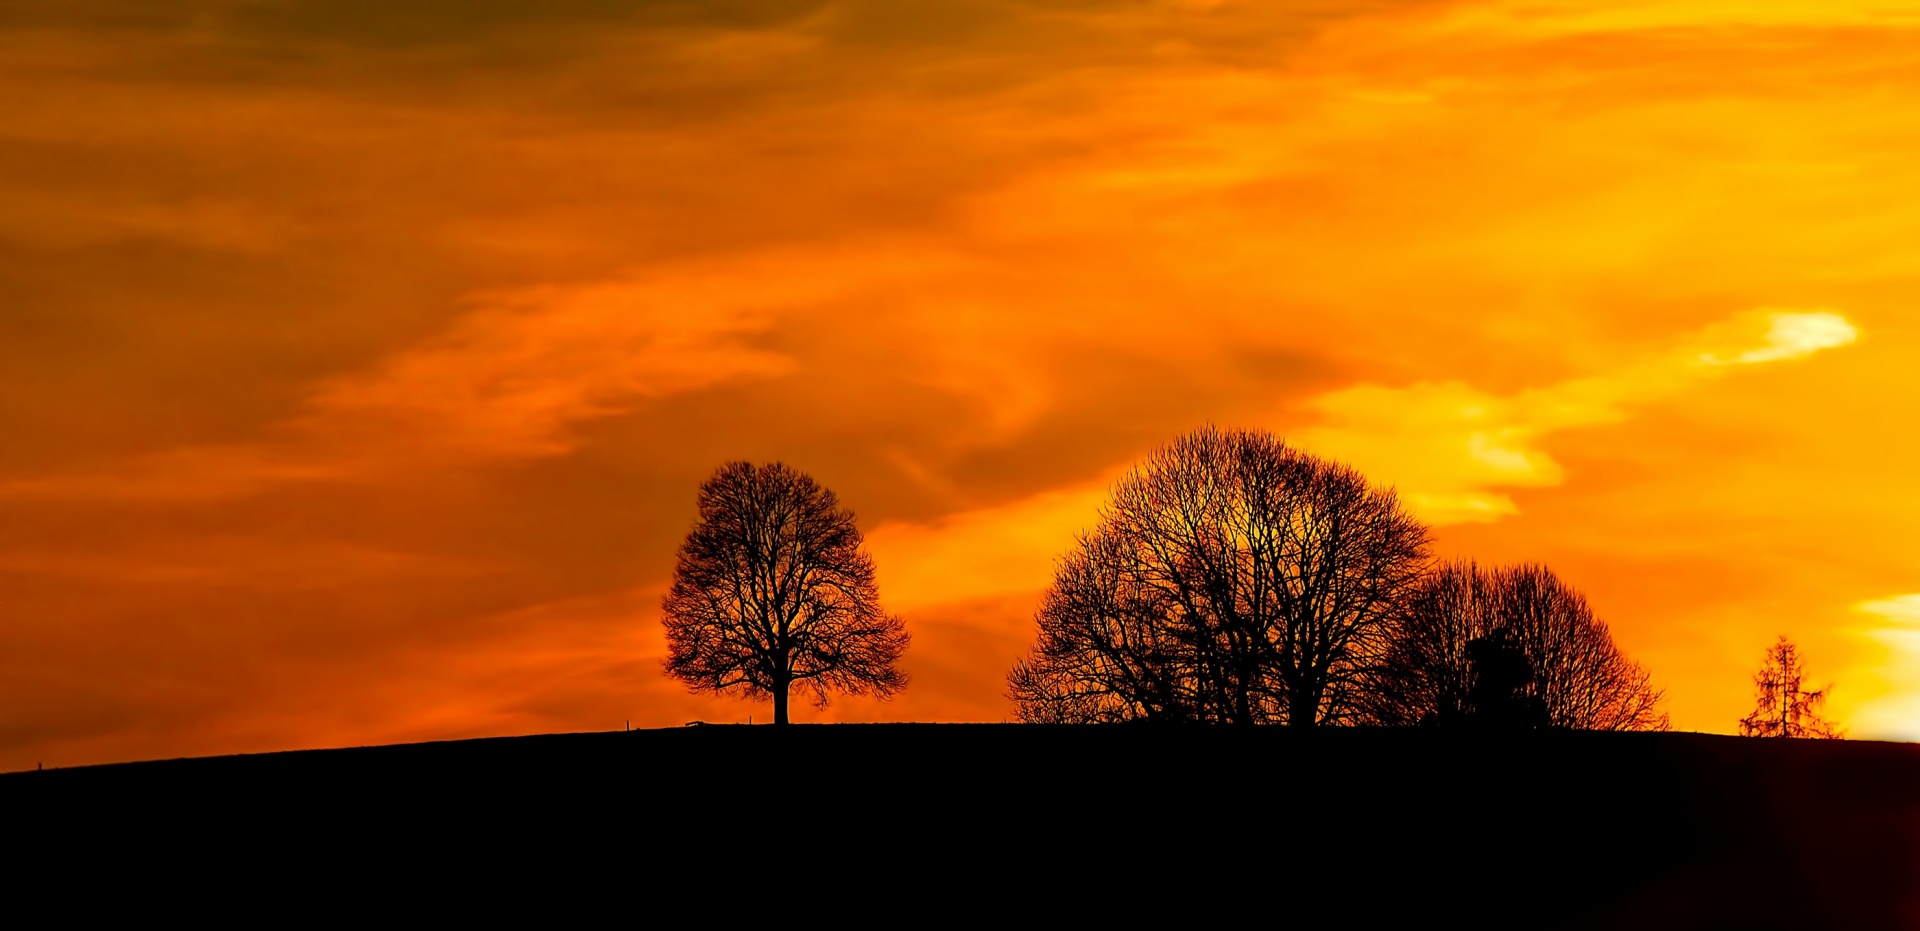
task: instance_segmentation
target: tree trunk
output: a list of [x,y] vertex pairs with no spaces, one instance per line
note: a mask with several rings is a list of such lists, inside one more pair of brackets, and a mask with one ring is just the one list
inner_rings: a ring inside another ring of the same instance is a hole
[[786,725],[790,723],[788,714],[790,682],[784,679],[777,682],[773,690],[774,712],[774,724],[779,725]]
[[1310,728],[1318,725],[1318,714],[1319,696],[1316,691],[1306,687],[1297,687],[1290,690],[1288,706],[1288,725],[1293,728]]
[[1248,684],[1252,677],[1243,672],[1241,681],[1236,684],[1233,709],[1233,723],[1242,726],[1252,726],[1255,722],[1251,707]]

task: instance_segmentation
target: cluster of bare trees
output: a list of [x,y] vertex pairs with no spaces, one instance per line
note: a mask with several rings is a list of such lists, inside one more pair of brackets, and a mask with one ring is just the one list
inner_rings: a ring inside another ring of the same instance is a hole
[[[1582,595],[1539,566],[1485,569],[1470,563],[1433,564],[1426,527],[1354,469],[1292,449],[1269,433],[1205,428],[1158,449],[1119,482],[1093,528],[1063,560],[1037,614],[1038,641],[1008,676],[1019,719],[1032,722],[1166,721],[1307,726],[1354,723],[1553,727],[1612,730],[1665,728],[1648,674],[1619,650]],[[908,682],[897,662],[911,639],[901,621],[880,608],[873,567],[851,515],[815,480],[785,466],[733,462],[721,468],[699,490],[700,520],[683,544],[664,608],[669,673],[697,691],[772,697],[776,723],[787,723],[789,693],[797,686],[825,706],[830,692],[891,696]]]
[[1374,487],[1353,469],[1303,453],[1267,433],[1206,428],[1159,449],[1118,483],[1096,526],[1062,561],[1037,615],[1038,641],[1009,674],[1010,694],[1023,721],[1050,722],[1149,720],[1260,723],[1490,724],[1598,729],[1653,729],[1667,726],[1646,672],[1621,652],[1582,596],[1539,565],[1489,570],[1470,564],[1431,564],[1427,529],[1401,507],[1392,491]]
[[1023,721],[1183,720],[1246,724],[1281,721],[1302,726],[1348,720],[1361,712],[1362,682],[1371,670],[1360,659],[1383,650],[1395,604],[1419,576],[1427,551],[1427,531],[1386,492],[1371,488],[1360,474],[1285,447],[1266,435],[1206,429],[1162,448],[1119,482],[1095,529],[1064,559],[1038,613],[1039,639],[1031,655],[1014,666],[1009,685]]
[[[1656,709],[1662,693],[1651,686],[1649,674],[1621,652],[1584,597],[1539,564],[1487,569],[1471,563],[1448,563],[1424,575],[1405,599],[1383,659],[1371,709],[1373,720],[1389,724],[1443,723],[1468,719],[1477,714],[1531,715],[1540,726],[1598,730],[1664,729],[1666,717]],[[1500,648],[1514,650],[1527,661],[1529,678],[1510,691],[1488,688],[1478,675]],[[1518,699],[1530,707],[1494,704]]]

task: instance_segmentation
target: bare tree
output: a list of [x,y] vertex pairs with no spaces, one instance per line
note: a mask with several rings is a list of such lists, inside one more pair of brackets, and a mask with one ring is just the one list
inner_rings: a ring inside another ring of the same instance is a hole
[[1647,672],[1622,653],[1583,595],[1539,564],[1487,569],[1471,563],[1450,562],[1437,567],[1411,591],[1398,618],[1387,660],[1369,697],[1374,719],[1385,724],[1448,723],[1473,715],[1476,683],[1475,645],[1496,641],[1519,650],[1532,675],[1518,691],[1542,710],[1548,726],[1595,730],[1665,730],[1669,720],[1657,707],[1664,694],[1652,686]]
[[1757,696],[1755,712],[1740,721],[1740,733],[1744,736],[1838,739],[1844,736],[1842,731],[1819,716],[1817,711],[1831,688],[1806,692],[1802,687],[1804,673],[1796,646],[1783,635],[1766,653],[1762,668],[1754,677]]
[[804,474],[778,463],[760,466],[735,461],[720,468],[699,490],[699,520],[680,548],[671,587],[662,604],[669,652],[665,670],[695,691],[772,697],[775,724],[787,724],[789,691],[796,685],[811,691],[818,706],[827,706],[829,691],[890,697],[908,684],[897,662],[911,640],[900,619],[880,609],[871,558],[866,554],[852,513],[839,508],[834,494]]
[[1289,448],[1270,433],[1207,427],[1160,448],[1116,484],[1093,529],[1063,560],[1036,616],[1039,631],[1035,647],[1009,674],[1010,694],[1023,721],[1181,720],[1244,724],[1283,721],[1299,727],[1346,720],[1358,711],[1359,687],[1386,643],[1387,624],[1402,592],[1418,578],[1426,560],[1427,530],[1402,509],[1392,491],[1374,488],[1355,470]]

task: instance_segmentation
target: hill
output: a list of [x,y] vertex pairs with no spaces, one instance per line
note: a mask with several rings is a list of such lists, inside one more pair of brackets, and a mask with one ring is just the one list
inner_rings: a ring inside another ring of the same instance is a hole
[[340,844],[532,863],[608,849],[662,888],[727,879],[746,897],[768,870],[797,869],[809,885],[880,875],[924,895],[1011,895],[1071,911],[1076,901],[1199,914],[1257,901],[1282,915],[1343,916],[1362,925],[1408,915],[1527,927],[1920,927],[1920,745],[1851,741],[1778,741],[1690,734],[1547,733],[1504,736],[1354,729],[1312,731],[993,725],[802,725],[789,728],[720,726],[527,737],[120,764],[0,776],[0,803],[39,845],[83,838],[90,849],[170,837],[210,838],[267,853]]

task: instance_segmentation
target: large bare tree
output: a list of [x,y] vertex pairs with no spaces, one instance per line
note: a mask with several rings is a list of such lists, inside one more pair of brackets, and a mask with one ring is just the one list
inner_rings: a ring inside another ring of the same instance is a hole
[[1448,723],[1473,716],[1476,684],[1475,644],[1497,643],[1517,649],[1530,667],[1531,679],[1524,684],[1525,698],[1544,710],[1546,725],[1596,731],[1666,729],[1668,717],[1657,709],[1663,693],[1650,685],[1650,675],[1617,647],[1606,624],[1596,617],[1584,596],[1541,565],[1488,568],[1456,561],[1437,567],[1410,592],[1396,623],[1386,665],[1368,694],[1376,721],[1389,724]]
[[838,507],[835,495],[805,474],[777,463],[761,466],[732,461],[719,469],[699,490],[699,521],[681,546],[663,613],[669,651],[665,670],[695,691],[772,697],[775,724],[788,724],[789,691],[796,685],[811,692],[818,706],[826,707],[829,691],[889,697],[907,685],[908,677],[896,664],[911,639],[900,619],[880,609],[872,560],[863,550],[853,514]]
[[1302,727],[1343,720],[1357,712],[1358,689],[1383,648],[1389,620],[1402,592],[1418,578],[1426,560],[1427,530],[1402,509],[1392,491],[1372,487],[1356,470],[1290,448],[1270,433],[1205,428],[1162,446],[1117,483],[1093,530],[1064,558],[1036,616],[1039,632],[1034,648],[1009,674],[1010,694],[1023,721],[1181,720],[1245,724],[1281,721]]

